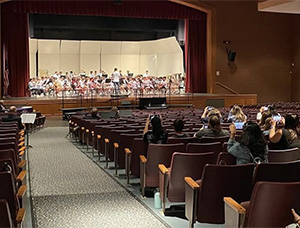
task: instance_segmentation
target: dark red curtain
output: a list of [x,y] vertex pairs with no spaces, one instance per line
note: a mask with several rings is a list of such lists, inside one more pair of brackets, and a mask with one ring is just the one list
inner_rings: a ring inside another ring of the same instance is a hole
[[29,79],[29,51],[28,28],[28,14],[24,12],[18,13],[11,12],[9,13],[4,12],[2,15],[2,41],[6,48],[7,52],[9,75],[9,80],[8,95],[15,97],[21,97],[27,95],[27,86]]
[[206,14],[200,11],[165,0],[148,1],[150,0],[140,1],[122,0],[120,4],[114,4],[115,1],[93,1],[13,1],[2,3],[2,48],[5,42],[8,48],[9,76],[10,85],[8,91],[9,96],[27,96],[27,85],[29,78],[29,52],[28,29],[28,13],[53,14],[80,15],[91,16],[102,16],[121,17],[144,18],[171,19],[187,19],[186,22],[186,49],[187,61],[186,59],[187,85],[187,92],[206,92],[206,67],[204,67],[206,59],[199,58],[205,58],[206,48],[205,44],[206,30],[205,26]]
[[206,82],[207,84],[206,75],[207,68],[206,47],[207,49],[206,40],[206,20],[197,20],[185,19],[185,56],[186,78],[186,92],[191,93],[207,93],[207,87]]

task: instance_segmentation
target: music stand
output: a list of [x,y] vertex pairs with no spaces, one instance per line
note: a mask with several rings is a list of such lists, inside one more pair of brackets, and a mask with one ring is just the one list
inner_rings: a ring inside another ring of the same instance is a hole
[[26,149],[31,148],[33,147],[30,145],[29,144],[29,124],[34,124],[36,117],[36,113],[24,113],[20,116],[21,118],[21,122],[25,124],[26,128]]

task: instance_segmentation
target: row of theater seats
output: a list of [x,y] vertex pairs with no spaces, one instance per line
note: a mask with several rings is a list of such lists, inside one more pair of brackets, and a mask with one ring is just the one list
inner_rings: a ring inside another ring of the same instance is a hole
[[[291,162],[286,164],[261,164],[254,170],[258,173],[253,174],[254,165],[235,166],[235,158],[226,152],[226,144],[228,137],[211,138],[205,137],[200,140],[191,137],[178,139],[170,137],[167,144],[163,145],[155,144],[148,145],[144,143],[142,136],[145,120],[149,113],[136,112],[134,116],[130,118],[99,120],[84,119],[83,116],[73,116],[70,122],[70,134],[88,148],[92,146],[92,153],[96,148],[99,158],[104,155],[107,168],[109,161],[114,161],[116,177],[119,169],[125,169],[128,185],[131,175],[139,177],[143,196],[148,189],[159,187],[164,211],[167,200],[171,202],[186,202],[186,216],[189,220],[191,225],[196,221],[208,223],[224,223],[224,208],[223,197],[232,197],[239,203],[250,199],[252,189],[256,189],[254,184],[263,181],[300,181],[297,174],[300,170],[300,162],[294,162],[300,159],[299,148],[282,151],[269,151],[269,162]],[[185,132],[195,133],[201,126],[200,121],[200,114],[188,110],[180,112],[185,115]],[[178,116],[178,110],[174,111],[161,112],[164,127],[172,136],[172,123]],[[291,216],[286,216],[284,221],[292,221]],[[280,170],[279,176],[273,174],[276,170]],[[225,124],[224,128],[230,126]]]
[[22,197],[25,195],[27,187],[23,184],[26,174],[25,166],[27,162],[23,159],[25,152],[25,143],[24,130],[20,131],[18,128],[17,123],[13,122],[9,122],[7,123],[0,123],[0,192],[0,227],[15,227],[19,226],[23,223],[25,216],[25,210],[22,206]]

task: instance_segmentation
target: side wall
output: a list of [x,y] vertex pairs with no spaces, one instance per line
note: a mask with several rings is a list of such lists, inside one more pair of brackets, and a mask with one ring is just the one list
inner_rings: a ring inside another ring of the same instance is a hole
[[[292,96],[291,93],[291,79],[292,77],[290,73],[292,56],[291,51],[293,47],[291,41],[291,29],[292,15],[257,12],[257,1],[225,1],[221,2],[217,1],[211,1],[207,3],[216,8],[217,13],[217,17],[216,70],[221,72],[216,77],[216,81],[221,83],[240,93],[247,93],[258,94],[258,102],[285,101],[290,101]],[[226,45],[222,42],[227,39],[232,42],[227,47],[237,52],[235,62],[228,65],[226,51]],[[219,86],[215,86],[215,93],[220,93],[224,92]]]
[[292,30],[293,36],[293,40],[292,42],[293,46],[292,53],[293,57],[291,62],[295,65],[291,67],[292,75],[292,84],[291,89],[292,97],[292,101],[300,101],[300,26],[299,15],[295,15],[294,17],[293,15],[293,24],[294,26],[292,27],[293,31]]

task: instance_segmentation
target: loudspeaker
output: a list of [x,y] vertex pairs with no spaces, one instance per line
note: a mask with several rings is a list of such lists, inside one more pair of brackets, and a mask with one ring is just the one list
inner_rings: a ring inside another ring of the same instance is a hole
[[236,53],[236,52],[230,50],[228,53],[228,61],[233,62],[235,61]]

